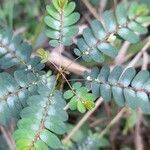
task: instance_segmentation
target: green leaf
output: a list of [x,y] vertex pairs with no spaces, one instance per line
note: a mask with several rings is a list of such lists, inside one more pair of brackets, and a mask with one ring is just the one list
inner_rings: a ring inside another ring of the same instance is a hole
[[47,25],[52,29],[56,30],[60,30],[60,25],[61,25],[59,21],[54,19],[55,18],[49,17],[51,16],[46,16],[44,20],[46,24]]
[[114,99],[117,104],[122,107],[125,105],[125,101],[123,93],[123,89],[119,87],[115,86],[113,88],[112,86],[112,91]]
[[136,20],[137,22],[142,23],[149,23],[150,21],[150,16],[144,16],[140,17],[137,17]]
[[111,45],[112,44],[104,43],[100,43],[102,44],[98,45],[98,49],[103,53],[108,56],[114,58],[116,57],[118,53],[118,49]]
[[91,26],[95,36],[97,37],[95,38],[101,39],[105,38],[106,34],[106,33],[102,24],[97,20],[93,20],[91,24]]
[[150,108],[149,110],[150,106],[150,101],[148,95],[144,92],[137,92],[137,102],[138,104],[136,105],[140,106],[140,107],[145,113],[149,114],[150,112]]
[[144,83],[148,80],[150,76],[148,71],[140,71],[134,78],[131,84],[132,84],[132,87],[138,88],[142,87]]
[[[13,118],[15,120],[17,120],[19,117],[20,112],[23,108],[27,106],[26,100],[35,92],[37,88],[35,84],[34,83],[36,82],[36,78],[32,79],[34,80],[29,80],[33,74],[32,73],[28,74],[27,71],[25,75],[23,71],[22,70],[23,76],[20,78],[14,78],[10,75],[7,73],[1,73],[0,76],[0,109],[1,107],[0,112],[2,114],[4,114],[0,116],[0,123],[4,125],[8,125],[10,120]],[[24,86],[21,86],[23,85],[19,83],[22,81],[24,82]],[[16,71],[15,74],[19,73],[20,71]],[[31,86],[33,91],[31,93]],[[21,74],[17,74],[19,75]],[[27,77],[29,78],[26,78]]]
[[65,99],[69,99],[73,97],[74,93],[70,90],[69,90],[64,93],[64,97]]
[[[64,93],[64,95],[65,95],[67,99],[72,99],[69,102],[69,107],[71,110],[75,110],[78,109],[79,111],[79,112],[83,113],[87,110],[85,109],[89,110],[93,109],[95,105],[94,100],[97,98],[94,95],[94,94],[89,93],[89,91],[86,87],[82,87],[82,84],[79,82],[75,82],[77,83],[74,83],[72,87],[74,91],[69,90]],[[66,95],[67,93],[67,97]]]
[[45,150],[49,150],[49,149],[43,141],[40,140],[36,142],[35,147],[36,150],[43,150],[41,149]]
[[66,131],[66,125],[60,120],[55,116],[52,116],[48,118],[47,119],[45,123],[45,127],[55,133],[60,134],[64,134]]
[[106,29],[108,32],[112,32],[116,30],[117,25],[116,20],[112,12],[113,11],[105,11],[103,14],[103,18],[106,28]]
[[80,18],[80,14],[76,12],[73,13],[64,19],[64,26],[67,27],[75,24]]
[[83,103],[86,108],[86,109],[91,110],[95,107],[95,103],[93,101],[89,100],[85,101]]
[[137,16],[142,15],[147,15],[149,12],[149,8],[146,6],[148,5],[142,4],[138,6],[136,13]]
[[119,80],[119,83],[125,87],[129,86],[132,80],[135,76],[136,74],[136,70],[133,68],[128,68],[128,70],[127,68],[121,76]]
[[129,8],[128,15],[130,19],[134,18],[137,14],[138,7],[138,3],[137,2],[133,2],[133,4],[132,2]]
[[[98,63],[102,63],[105,60],[103,55],[105,55],[114,58],[116,57],[118,53],[118,49],[114,41],[117,37],[120,38],[121,36],[122,40],[126,40],[130,42],[131,43],[137,43],[140,39],[138,34],[136,33],[142,34],[147,33],[147,28],[144,27],[142,21],[145,22],[149,22],[149,18],[147,18],[146,13],[147,10],[144,11],[145,6],[139,5],[135,2],[132,2],[130,7],[124,3],[120,3],[116,8],[116,15],[110,10],[104,12],[102,16],[103,17],[103,21],[95,20],[95,19],[91,22],[90,27],[85,28],[83,32],[83,37],[79,38],[77,43],[78,49],[76,47],[74,50],[75,54],[78,56],[82,57],[84,61],[90,62],[94,61]],[[138,9],[141,9],[139,14]],[[142,18],[138,17],[143,17],[143,20]]]
[[101,84],[100,92],[103,99],[105,99],[107,102],[111,100],[112,97],[111,92],[111,86],[106,84]]
[[49,130],[46,130],[42,131],[42,132],[40,136],[41,140],[43,141],[49,146],[55,149],[61,148],[62,145],[60,141],[55,134],[52,134],[54,133],[47,131]]
[[72,87],[74,88],[72,89],[76,89],[76,90],[82,86],[83,85],[79,82],[75,82],[77,83],[74,83]]
[[73,2],[68,2],[68,0],[53,0],[51,4],[47,6],[48,17],[47,15],[44,20],[46,25],[48,26],[46,35],[50,38],[51,38],[49,44],[54,47],[58,47],[61,43],[62,44],[66,46],[70,46],[72,43],[72,37],[77,35],[78,31],[78,28],[74,25],[80,18],[80,14],[76,12],[74,12],[75,7],[75,3]]
[[24,40],[19,36],[14,36],[14,38],[11,30],[6,28],[7,29],[0,30],[0,56],[1,54],[0,61],[0,68],[5,69],[7,69],[11,67],[21,65],[23,66],[25,63],[27,66],[28,61],[29,62],[31,54],[33,50],[31,46],[27,43],[22,41]]
[[[26,149],[30,149],[31,147],[34,149],[43,147],[43,148],[47,149],[47,147],[50,147],[56,149],[63,147],[57,135],[65,134],[66,130],[66,126],[64,122],[68,119],[68,115],[64,108],[66,104],[64,100],[60,91],[53,91],[53,87],[55,83],[55,77],[50,75],[52,74],[50,73],[46,73],[48,74],[42,76],[41,78],[44,83],[38,83],[38,94],[30,96],[27,101],[28,107],[24,108],[21,113],[21,119],[18,124],[18,128],[15,132],[14,134],[14,138],[17,144],[17,148],[19,149],[20,147]],[[28,145],[25,145],[21,146],[22,142],[26,141]],[[35,137],[39,136],[40,138],[38,139]],[[24,133],[27,132],[27,134]]]
[[135,22],[130,22],[128,25],[129,28],[135,32],[142,34],[144,34],[148,32],[148,29],[145,27],[140,25],[139,23]]
[[38,49],[37,52],[38,56],[41,57],[42,61],[40,62],[45,63],[48,61],[49,56],[49,52],[44,50],[45,49]]
[[132,43],[136,43],[140,40],[138,36],[139,35],[137,35],[133,32],[130,30],[126,28],[123,28],[118,30],[118,35],[120,36],[124,39]]
[[69,104],[69,108],[72,110],[76,110],[77,108],[77,97],[73,97],[70,101]]
[[117,4],[116,13],[117,20],[119,24],[120,25],[124,25],[127,21],[127,17],[126,10],[124,5],[126,4],[122,3],[118,5]]
[[81,101],[78,101],[77,104],[77,108],[79,112],[84,113],[86,112],[86,109],[84,105]]
[[[150,114],[150,101],[149,97],[150,87],[150,76],[149,71],[144,70],[140,71],[139,70],[138,74],[134,68],[128,68],[124,70],[123,69],[122,67],[118,66],[114,67],[114,69],[110,72],[109,66],[105,65],[104,65],[100,71],[96,69],[92,69],[92,72],[87,72],[85,78],[87,82],[88,86],[87,88],[97,95],[101,96],[104,100],[104,101],[108,102],[113,99],[117,104],[118,105],[122,107],[127,105],[133,109],[141,108],[144,114]],[[95,75],[92,75],[94,71],[95,70]]]
[[112,84],[115,84],[119,79],[119,78],[121,75],[123,71],[123,68],[120,66],[116,66],[111,72],[108,78],[108,82]]

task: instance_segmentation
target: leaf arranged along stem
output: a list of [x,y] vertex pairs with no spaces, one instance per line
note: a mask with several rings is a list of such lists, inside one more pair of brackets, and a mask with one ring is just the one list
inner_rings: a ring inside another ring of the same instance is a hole
[[99,69],[97,68],[92,69],[91,73],[85,73],[85,77],[87,81],[87,85],[89,89],[91,89],[93,93],[96,97],[100,97],[100,96],[107,102],[108,102],[113,99],[114,99],[116,103],[120,106],[124,106],[126,105],[132,108],[133,109],[140,108],[142,109],[144,113],[150,114],[150,100],[149,96],[150,92],[150,76],[149,71],[143,71],[143,70],[136,73],[136,70],[133,68],[129,68],[125,70],[120,66],[116,66],[110,73],[110,68],[106,64],[99,72]]
[[[38,57],[31,58],[31,54],[33,51],[32,47],[19,36],[13,37],[12,31],[8,29],[0,30],[0,69],[4,70],[0,75],[0,123],[7,126],[12,118],[20,119],[17,124],[18,128],[14,133],[14,137],[18,150],[37,150],[64,149],[59,139],[60,136],[66,132],[66,127],[65,122],[68,118],[68,113],[64,110],[66,103],[60,90],[56,90],[57,81],[57,77],[43,71],[44,65]],[[111,72],[109,67],[106,65],[100,70],[96,68],[91,71],[91,73],[85,73],[85,76],[87,87],[82,86],[81,83],[77,83],[73,84],[72,89],[65,92],[64,97],[66,100],[70,99],[69,106],[71,110],[78,110],[83,114],[87,109],[90,110],[95,107],[94,100],[99,97],[102,96],[104,100],[108,102],[113,98],[119,106],[123,106],[127,105],[133,109],[140,108],[146,113],[150,114],[150,75],[148,71],[139,71],[137,74],[134,68],[129,68],[125,70],[120,66],[115,67]],[[115,37],[134,43],[139,41],[139,35],[147,33],[147,28],[142,25],[145,23],[150,23],[150,18],[148,15],[148,10],[146,6],[133,2],[127,7],[122,3],[117,6],[114,15],[112,11],[105,11],[103,14],[103,23],[96,20],[92,20],[90,27],[86,28],[83,33],[83,38],[79,39],[77,44],[79,48],[74,50],[75,54],[82,56],[85,61],[95,61],[100,63],[104,61],[104,55],[106,55],[114,58],[118,53],[118,49],[113,44],[112,40]],[[79,13],[75,12],[75,3],[68,0],[52,0],[51,4],[47,6],[48,16],[45,17],[45,22],[48,27],[46,31],[47,36],[51,38],[50,42],[51,46],[56,47],[62,45],[67,46],[72,44],[72,37],[78,34],[78,28],[74,25],[79,19],[80,17]],[[43,62],[46,62],[49,56],[48,52],[44,51],[42,48],[37,51]],[[5,69],[9,69],[12,67],[16,68],[16,71],[12,72],[13,76],[5,72]],[[89,147],[84,142],[80,149]],[[99,145],[94,144],[92,147],[99,148]],[[85,140],[90,143],[91,140]],[[89,92],[92,90],[93,94]],[[93,142],[95,143],[96,138]]]
[[[14,77],[13,77],[9,74],[4,72],[0,74],[0,113],[3,115],[0,115],[0,123],[7,126],[13,118],[18,120],[20,117],[20,113],[23,108],[27,107],[27,100],[29,97],[38,93],[37,91],[38,87],[39,84],[43,84],[43,76],[42,74],[39,76],[38,77],[33,73],[29,70],[25,69],[26,70],[21,69],[23,70],[18,70],[14,72]],[[36,60],[40,61],[40,59],[35,60],[38,61]],[[46,77],[45,80],[47,80]],[[35,67],[36,69],[36,64]],[[49,74],[48,72],[47,74]],[[35,64],[35,61],[34,62]]]
[[[68,120],[68,115],[66,111],[64,111],[64,108],[66,104],[64,100],[60,91],[55,90],[56,80],[54,76],[49,76],[49,78],[45,75],[43,82],[45,82],[45,86],[42,84],[38,84],[38,92],[37,94],[30,97],[29,97],[27,101],[28,107],[24,108],[21,113],[21,118],[22,118],[18,123],[18,129],[14,132],[14,137],[16,141],[17,148],[20,150],[24,149],[25,150],[30,150],[34,149],[39,150],[48,150],[50,146],[52,149],[57,149],[62,147],[62,145],[58,137],[56,136],[59,135],[64,134],[66,131],[66,127],[64,121]],[[44,80],[47,79],[46,81]]]
[[103,20],[102,22],[98,21],[99,20],[94,20],[91,22],[90,27],[87,27],[83,32],[83,37],[78,40],[77,44],[78,48],[74,49],[74,51],[77,56],[81,56],[84,60],[89,62],[94,61],[101,63],[104,61],[104,55],[106,55],[110,57],[115,58],[118,53],[118,48],[113,44],[114,38],[115,37],[121,38],[128,41],[132,43],[136,43],[140,40],[139,35],[147,33],[147,28],[143,26],[143,23],[150,23],[150,17],[145,15],[149,14],[148,13],[148,9],[145,5],[141,5],[135,2],[133,2],[126,8],[124,3],[119,4],[116,9],[115,14],[115,16],[111,10],[105,11],[102,16]]
[[72,89],[65,92],[64,94],[64,98],[68,100],[69,99],[70,99],[69,104],[69,108],[72,110],[77,110],[82,113],[85,113],[87,108],[87,110],[92,110],[95,106],[95,102],[94,104],[95,99],[94,95],[90,93],[88,89],[85,86],[84,88],[80,82],[77,82],[73,84]]
[[33,50],[31,46],[26,42],[23,42],[23,39],[19,36],[13,37],[12,31],[9,29],[3,29],[1,30],[0,31],[0,68],[5,69],[7,69],[11,67],[19,65],[23,65],[27,64],[30,60],[31,52],[32,54]]
[[68,2],[68,0],[52,0],[52,3],[46,7],[48,14],[49,15],[45,17],[45,22],[48,27],[48,28],[46,31],[46,35],[51,38],[50,43],[51,46],[56,47],[60,45],[61,44],[67,46],[71,45],[72,44],[72,40],[71,38],[76,35],[77,35],[78,31],[78,30],[77,26],[73,25],[79,20],[80,16],[81,15],[77,12],[73,12],[76,6],[74,2]]
[[[6,30],[0,32],[2,37],[0,51],[2,53],[1,57],[2,61],[6,60],[8,59],[9,65],[2,64],[0,68],[5,69],[15,66],[19,66],[14,73],[14,78],[6,72],[0,73],[0,89],[1,87],[0,96],[0,111],[2,115],[0,117],[0,123],[4,125],[9,125],[11,118],[19,119],[20,113],[21,111],[21,119],[18,124],[18,129],[14,132],[14,137],[16,141],[17,149],[28,149],[35,149],[39,150],[44,149],[49,149],[49,147],[55,148],[60,148],[62,145],[56,134],[64,134],[66,130],[65,127],[64,121],[66,121],[68,117],[67,113],[63,110],[66,104],[62,97],[61,91],[55,91],[55,77],[48,73],[47,74],[43,71],[40,71],[43,69],[44,65],[39,57],[30,58],[32,52],[28,48],[19,37],[13,38],[10,35],[10,31]],[[9,54],[10,60],[6,57],[5,53]],[[17,61],[13,62],[13,58]]]

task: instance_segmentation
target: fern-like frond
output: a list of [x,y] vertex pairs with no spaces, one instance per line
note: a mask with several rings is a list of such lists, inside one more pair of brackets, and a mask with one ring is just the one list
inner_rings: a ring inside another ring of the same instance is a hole
[[[39,63],[40,59],[36,57],[30,60],[30,62],[31,68],[29,68],[23,67],[14,72],[14,79],[10,74],[6,73],[1,73],[0,76],[0,113],[3,115],[0,115],[0,123],[4,125],[8,125],[11,119],[18,119],[19,117],[20,112],[23,108],[27,106],[26,100],[31,96],[37,94],[37,88],[40,83],[44,84],[43,82],[43,73],[45,73],[39,70],[43,68],[43,64],[41,64]],[[34,72],[31,70],[29,70],[33,67],[35,72]],[[45,81],[46,79],[46,78],[44,79]]]
[[118,54],[118,49],[112,44],[111,40],[113,36],[121,37],[123,39],[128,41],[132,43],[135,43],[139,41],[139,34],[143,34],[147,32],[147,28],[141,25],[146,22],[150,23],[150,17],[146,16],[148,12],[148,8],[144,5],[137,5],[139,4],[134,2],[130,4],[129,8],[126,8],[124,4],[122,2],[121,4],[117,6],[115,16],[112,11],[105,11],[103,14],[103,23],[98,21],[99,20],[93,20],[91,23],[91,27],[87,27],[84,31],[83,34],[83,38],[79,39],[77,44],[78,48],[77,50],[77,47],[74,51],[77,56],[82,56],[82,57],[85,61],[89,61],[89,62],[93,60],[100,63],[104,61],[104,54],[113,58]]
[[56,47],[60,45],[58,44],[62,44],[67,46],[72,44],[72,39],[70,38],[78,34],[78,28],[74,25],[79,19],[80,18],[80,14],[76,12],[73,12],[75,8],[75,3],[73,2],[68,2],[68,0],[52,0],[52,2],[51,4],[46,7],[48,8],[46,8],[49,15],[45,17],[45,22],[48,27],[47,32],[46,30],[46,35],[51,38],[50,43],[51,46]]
[[76,82],[78,83],[74,83],[72,87],[74,89],[66,91],[64,94],[64,98],[68,100],[68,99],[72,99],[69,102],[69,108],[72,110],[76,110],[76,108],[79,112],[84,113],[85,113],[86,109],[90,110],[94,108],[95,106],[95,102],[94,104],[95,96],[94,98],[93,94],[89,93],[89,91],[85,86],[84,88],[80,82]]
[[98,68],[94,68],[91,72],[92,73],[87,73],[85,74],[88,88],[92,90],[96,97],[98,97],[102,96],[104,100],[108,102],[112,99],[114,99],[116,103],[120,106],[124,106],[126,105],[132,108],[133,109],[140,108],[142,109],[144,113],[150,113],[150,101],[149,97],[150,91],[150,75],[148,71],[141,71],[137,73],[135,69],[133,68],[129,68],[125,70],[123,70],[123,68],[119,66],[116,66],[110,73],[110,68],[106,65],[100,70],[100,72]]
[[[54,90],[55,81],[55,77],[51,75],[48,79],[47,76],[43,77],[43,82],[44,82],[46,86],[45,87],[42,83],[38,85],[38,94],[30,97],[27,101],[28,107],[25,108],[21,113],[21,118],[22,118],[18,123],[18,130],[15,131],[14,136],[18,150],[23,150],[21,149],[28,150],[34,149],[39,150],[48,150],[49,148],[50,147],[56,149],[61,148],[61,143],[58,137],[57,138],[57,134],[59,135],[63,134],[66,130],[65,124],[64,121],[68,120],[68,115],[64,109],[64,108],[66,104],[62,96],[61,92],[57,91]],[[44,78],[47,78],[46,82]]]
[[[26,100],[27,98],[36,92],[36,85],[37,79],[33,78],[33,75],[29,74],[26,77],[26,74],[23,75],[21,71],[21,73],[15,71],[17,79],[15,77],[15,79],[10,75],[7,73],[1,73],[0,76],[0,114],[1,112],[0,119],[0,123],[7,126],[12,118],[18,119],[19,117],[20,112],[26,105],[27,107]],[[19,76],[22,75],[24,76]]]
[[2,29],[4,30],[0,30],[0,68],[5,69],[7,69],[13,66],[19,65],[21,64],[25,65],[30,59],[31,54],[33,50],[31,46],[26,42],[23,42],[23,39],[19,36],[13,37],[12,31],[8,29]]
[[26,100],[32,95],[37,94],[37,86],[39,82],[41,82],[40,78],[38,78],[32,73],[33,72],[20,70],[21,71],[16,71],[14,74],[14,78],[10,75],[7,73],[1,73],[0,76],[0,116],[0,123],[4,125],[8,125],[9,124],[11,119],[18,119],[19,117],[19,115],[22,109],[27,106]]

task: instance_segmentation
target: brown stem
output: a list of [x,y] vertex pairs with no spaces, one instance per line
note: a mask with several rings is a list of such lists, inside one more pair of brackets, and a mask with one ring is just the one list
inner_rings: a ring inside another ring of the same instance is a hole
[[96,11],[93,7],[89,2],[88,0],[81,0],[85,5],[91,13],[96,19],[100,21],[100,17]]
[[9,133],[8,128],[7,130],[4,126],[0,125],[0,130],[8,145],[10,150],[16,150],[16,146],[14,141],[12,137],[10,131]]
[[[86,71],[89,71],[89,69],[83,66],[80,66],[82,65],[76,63],[69,59],[64,56],[61,56],[62,62],[61,66],[67,70],[78,75],[84,75],[82,74]],[[53,51],[50,55],[49,57],[49,61],[54,63],[58,66],[59,66],[61,62],[60,61],[60,54],[59,56],[58,52]]]

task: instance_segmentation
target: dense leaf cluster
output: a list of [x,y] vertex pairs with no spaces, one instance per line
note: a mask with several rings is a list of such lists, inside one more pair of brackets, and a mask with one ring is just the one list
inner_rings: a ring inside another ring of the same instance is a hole
[[128,41],[132,43],[136,43],[140,40],[139,35],[139,34],[143,34],[147,32],[147,28],[143,26],[142,25],[142,24],[150,21],[150,17],[146,16],[148,12],[145,6],[143,9],[143,5],[138,5],[138,3],[132,2],[129,7],[125,7],[124,3],[119,4],[116,9],[115,14],[110,10],[104,12],[102,16],[102,22],[101,22],[97,20],[93,20],[90,25],[90,27],[88,27],[84,30],[82,38],[78,40],[77,47],[78,45],[78,49],[75,49],[74,51],[76,55],[82,57],[84,60],[89,62],[94,61],[101,63],[103,62],[105,57],[104,56],[106,55],[113,58],[118,54],[118,49],[113,43],[113,41],[114,37],[118,37]]
[[150,88],[150,76],[149,71],[141,71],[137,73],[135,69],[133,68],[129,68],[124,70],[121,66],[116,66],[110,73],[110,68],[106,64],[99,72],[99,69],[97,68],[92,69],[91,73],[87,73],[85,76],[87,81],[87,86],[92,90],[94,94],[98,97],[102,96],[104,100],[108,102],[109,101],[113,99],[114,99],[116,103],[120,106],[124,106],[126,105],[134,109],[138,108],[142,109],[144,113],[150,113],[150,102],[149,98]]
[[[65,122],[68,120],[68,115],[65,109],[67,105],[64,99],[68,100],[69,108],[84,113],[88,110],[92,110],[95,106],[94,99],[101,97],[107,102],[114,99],[117,104],[122,107],[126,105],[134,109],[141,108],[144,113],[150,113],[150,101],[149,97],[150,91],[150,76],[148,71],[139,71],[138,74],[134,68],[129,68],[124,70],[121,66],[116,66],[111,72],[108,65],[104,65],[101,70],[97,68],[92,69],[91,72],[85,73],[86,87],[85,87],[79,82],[70,85],[70,89],[63,94],[57,86],[59,76],[52,75],[51,72],[46,72],[42,70],[44,66],[43,62],[46,62],[49,56],[49,53],[40,48],[37,52],[41,58],[35,56],[31,57],[33,51],[32,47],[19,36],[13,36],[12,30],[6,29],[2,29],[0,32],[0,67],[1,71],[0,76],[0,124],[8,126],[12,119],[18,121],[16,130],[13,135],[18,150],[37,150],[60,149],[64,149],[60,139],[67,130]],[[149,22],[148,10],[145,5],[140,5],[134,2],[127,6],[121,3],[117,7],[114,14],[111,10],[105,11],[102,16],[103,21],[95,20],[91,22],[90,26],[85,29],[83,33],[83,37],[78,40],[77,45],[78,47],[74,51],[77,56],[82,57],[86,61],[95,61],[100,63],[104,61],[105,54],[113,58],[118,54],[118,49],[114,42],[114,37],[128,41],[132,43],[136,43],[140,40],[139,35],[147,33],[147,28],[142,24]],[[51,4],[46,7],[48,14],[44,19],[47,26],[46,34],[50,39],[50,45],[54,47],[60,46],[67,46],[72,44],[72,38],[77,35],[78,29],[75,23],[79,20],[80,16],[78,12],[74,12],[76,4],[67,0],[52,0]],[[97,149],[102,146],[97,142],[97,137],[92,135],[75,148],[78,149]],[[12,70],[8,74],[8,69]]]
[[77,12],[73,12],[76,6],[74,2],[68,2],[68,0],[62,1],[64,0],[52,0],[52,3],[49,5],[47,7],[48,16],[45,17],[45,22],[48,27],[47,32],[46,30],[46,35],[52,39],[51,41],[50,39],[50,45],[53,45],[51,46],[56,47],[60,45],[61,44],[68,46],[72,44],[72,37],[78,34],[78,30],[77,26],[73,25],[79,20],[80,17],[80,14]]

